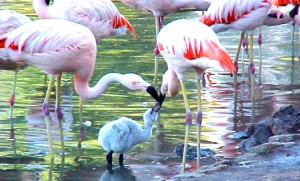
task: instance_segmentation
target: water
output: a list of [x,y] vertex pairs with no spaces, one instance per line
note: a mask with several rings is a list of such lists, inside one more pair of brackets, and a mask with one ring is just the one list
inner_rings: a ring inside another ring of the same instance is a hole
[[[105,170],[105,160],[106,152],[98,145],[97,136],[100,127],[104,124],[121,116],[127,116],[142,124],[142,114],[155,103],[146,93],[129,91],[118,84],[112,84],[103,95],[93,101],[84,101],[83,121],[91,121],[91,126],[80,126],[79,111],[79,98],[73,87],[71,74],[64,74],[62,86],[62,109],[64,116],[63,124],[65,147],[65,158],[60,157],[60,140],[58,126],[54,113],[50,114],[53,133],[55,156],[54,163],[50,158],[44,117],[41,111],[41,107],[45,94],[49,77],[34,67],[28,67],[18,72],[18,78],[14,116],[13,133],[10,126],[8,100],[10,96],[14,72],[0,71],[0,171],[0,180],[107,180],[110,175]],[[241,154],[238,149],[238,141],[231,138],[232,134],[246,128],[251,124],[252,107],[248,73],[244,84],[240,73],[239,80],[236,124],[234,120],[233,79],[228,74],[209,69],[205,75],[205,85],[202,92],[203,108],[202,147],[210,148],[217,151],[219,157],[233,157]],[[300,95],[299,64],[298,60],[299,50],[295,49],[296,58],[294,64],[291,63],[292,54],[291,37],[292,26],[288,24],[274,27],[263,27],[262,31],[263,35],[262,57],[263,59],[262,84],[256,87],[255,121],[258,121],[269,116],[283,106],[291,104],[300,108],[299,101]],[[184,118],[185,110],[181,94],[175,97],[167,97],[161,112],[161,121],[165,127],[158,133],[156,125],[150,141],[137,146],[129,153],[125,155],[125,164],[130,166],[129,170],[115,170],[114,179],[128,178],[128,180],[150,180],[155,176],[166,178],[179,173],[181,161],[173,152],[175,146],[183,142],[184,136]],[[140,74],[148,82],[153,83],[154,58],[153,54],[155,29],[153,16],[147,13],[127,8],[120,3],[116,3],[120,10],[129,20],[135,28],[137,35],[137,40],[133,39],[129,34],[122,37],[105,39],[98,47],[97,63],[90,85],[95,85],[99,78],[110,72],[126,73],[131,72]],[[18,0],[8,1],[0,1],[1,6],[7,9],[14,9],[36,19],[30,0]],[[228,31],[219,34],[221,43],[225,46],[232,57],[234,57],[240,34],[234,31]],[[187,76],[188,95],[191,103],[196,101],[196,88],[192,71]],[[170,15],[166,16],[166,23],[181,17],[196,17],[195,13],[190,12]],[[192,133],[189,139],[190,144],[196,144],[196,128],[192,125]],[[160,79],[166,68],[165,62],[161,58],[159,73]],[[255,43],[255,65],[258,65],[258,47]],[[52,95],[50,105],[53,112],[54,97]],[[196,112],[196,107],[194,103],[191,108]],[[77,146],[82,138],[81,147]],[[117,162],[117,155],[112,158]],[[296,48],[300,43],[296,41]],[[192,160],[191,165],[195,164]]]

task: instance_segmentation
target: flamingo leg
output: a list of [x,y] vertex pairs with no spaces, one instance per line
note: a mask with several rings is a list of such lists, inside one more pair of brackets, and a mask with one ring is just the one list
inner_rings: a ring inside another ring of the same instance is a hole
[[244,54],[246,53],[248,56],[248,36],[246,32],[244,38],[243,36],[242,45],[243,49],[242,54],[242,82],[245,83],[245,70],[244,66],[245,68]]
[[111,174],[112,172],[113,174],[112,165],[112,156],[114,152],[112,149],[107,155],[106,157],[107,163],[107,168]]
[[234,109],[234,119],[236,123],[237,120],[237,105],[236,107],[237,101],[237,80],[238,64],[239,55],[241,48],[241,44],[242,46],[243,39],[245,35],[245,32],[241,32],[240,40],[236,54],[235,58],[234,63],[235,66],[237,71],[234,74],[234,89],[235,87],[234,96],[234,100],[235,104]]
[[259,74],[258,83],[260,84],[262,83],[261,79],[262,69],[262,62],[261,51],[262,37],[261,31],[261,27],[259,27],[259,34],[258,38],[259,52]]
[[119,165],[122,167],[124,167],[124,162],[123,164],[124,160],[123,154],[120,154],[119,157]]
[[46,126],[48,138],[50,152],[50,156],[51,160],[54,159],[54,154],[53,145],[51,129],[50,122],[50,118],[49,114],[50,112],[49,107],[48,105],[51,93],[52,88],[54,81],[54,77],[52,76],[51,75],[50,80],[48,84],[48,87],[44,101],[42,108],[43,110]]
[[294,47],[295,45],[295,41],[294,43],[295,37],[295,21],[293,18],[292,25],[292,63],[294,63],[295,51]]
[[[160,53],[157,46],[158,45],[155,45],[154,51],[155,58],[154,75],[155,86],[157,85],[158,73],[158,67],[159,55]],[[156,31],[155,38],[156,38],[155,43],[156,44],[157,41],[157,37],[159,32],[162,27],[163,18],[165,17],[161,16],[155,16],[155,33]]]
[[48,104],[49,104],[49,100],[51,95],[52,88],[54,81],[55,80],[53,76],[51,75],[48,85],[47,91],[46,94],[43,105],[42,106],[44,113],[44,114],[49,115],[49,111],[50,112]]
[[55,107],[57,115],[58,120],[61,120],[63,116],[62,114],[60,105],[61,101],[60,96],[61,98],[61,81],[62,73],[58,73],[56,76],[56,103]]
[[52,180],[53,174],[54,162],[54,158],[51,158],[50,163],[50,165],[48,175],[48,180]]
[[192,121],[192,116],[189,105],[186,92],[186,89],[182,80],[180,80],[180,82],[182,90],[184,100],[186,111],[186,116],[185,121],[186,127],[184,143],[183,157],[182,162],[182,168],[181,172],[184,173],[185,171],[186,158],[187,152],[187,146],[188,138],[190,130],[190,128]]
[[84,129],[82,115],[82,101],[83,101],[81,97],[80,96],[79,103],[79,113],[80,127],[80,131],[79,136],[80,134],[79,138],[80,136],[78,143],[78,148],[81,148],[81,144],[84,138]]
[[249,54],[250,58],[249,70],[251,74],[251,81],[252,103],[252,111],[251,120],[252,124],[254,122],[255,112],[254,110],[255,106],[255,78],[254,80],[255,74],[255,68],[253,58],[253,34],[251,34],[249,44],[250,45],[249,52],[250,50]]
[[53,144],[52,135],[50,123],[50,118],[49,113],[47,114],[44,113],[44,115],[46,126],[48,138],[50,153],[50,158],[53,159],[54,159],[54,153]]
[[63,116],[60,105],[61,101],[60,96],[61,98],[61,81],[62,73],[60,73],[55,76],[57,76],[56,85],[57,83],[56,88],[56,112],[58,120],[60,136],[61,148],[61,154],[63,155],[65,151],[64,148],[64,138],[62,122],[63,120]]
[[13,111],[14,107],[15,95],[16,86],[17,78],[17,71],[15,71],[15,73],[13,83],[13,87],[11,96],[9,100],[10,108],[10,126],[12,130],[13,128]]
[[197,82],[197,97],[198,107],[198,111],[196,117],[197,133],[197,169],[201,168],[200,167],[200,144],[201,138],[200,140],[201,134],[202,117],[201,96],[201,81],[202,73],[201,76],[196,76]]

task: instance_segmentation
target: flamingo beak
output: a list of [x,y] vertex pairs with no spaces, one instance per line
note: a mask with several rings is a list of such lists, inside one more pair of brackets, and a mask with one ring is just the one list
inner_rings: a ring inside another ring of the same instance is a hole
[[156,100],[156,103],[153,108],[153,111],[158,112],[161,108],[165,98],[165,95],[161,94],[161,92],[158,94],[156,90],[153,86],[149,86],[146,91]]

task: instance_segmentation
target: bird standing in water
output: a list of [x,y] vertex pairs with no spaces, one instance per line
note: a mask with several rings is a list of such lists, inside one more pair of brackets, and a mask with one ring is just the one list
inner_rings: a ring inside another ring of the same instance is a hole
[[[232,74],[236,71],[236,69],[229,54],[226,52],[225,48],[220,45],[217,35],[213,31],[213,30],[204,24],[198,21],[181,19],[174,21],[166,25],[159,33],[157,39],[157,45],[160,52],[168,65],[168,68],[175,72],[180,83],[184,100],[186,112],[186,116],[185,120],[186,128],[182,166],[182,172],[185,172],[186,155],[186,151],[189,133],[192,122],[192,113],[189,104],[184,83],[185,77],[185,72],[191,69],[195,71],[195,76],[197,83],[197,95],[198,111],[195,118],[197,127],[197,152],[200,153],[200,132],[202,121],[201,94],[201,83],[200,83],[203,74],[207,68],[215,68],[220,70],[227,71]],[[198,153],[197,167],[200,168],[200,158]]]
[[154,107],[149,109],[145,112],[143,116],[144,122],[144,128],[139,124],[135,121],[131,119],[126,117],[122,117],[116,120],[109,122],[102,127],[99,131],[98,140],[99,143],[108,153],[106,157],[107,161],[107,168],[112,174],[112,157],[113,153],[119,153],[119,165],[124,168],[123,159],[124,161],[123,154],[128,152],[136,145],[140,143],[145,142],[149,140],[152,132],[153,125],[157,118],[160,109],[164,100],[164,95],[158,95],[156,91],[153,87],[148,87],[147,92],[157,101]]
[[[22,25],[31,22],[31,19],[25,15],[12,10],[0,10],[0,36],[4,34],[12,31]],[[9,98],[10,112],[10,121],[12,127],[13,108],[15,100],[15,93],[17,77],[17,71],[23,68],[28,65],[24,62],[16,62],[9,60],[4,60],[0,58],[0,70],[13,70],[15,73],[14,77],[12,93],[10,99]]]

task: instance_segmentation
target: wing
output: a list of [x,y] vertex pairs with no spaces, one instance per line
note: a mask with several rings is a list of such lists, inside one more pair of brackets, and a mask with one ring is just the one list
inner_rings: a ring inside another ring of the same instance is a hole
[[0,36],[0,57],[5,60],[8,59],[14,61],[22,61],[35,66],[50,74],[55,74],[59,72],[79,72],[89,68],[92,72],[95,63],[96,51],[96,44],[95,39],[90,30],[83,26],[72,22],[58,19],[45,19],[43,20],[39,20],[28,23],[7,34]]
[[270,4],[269,0],[214,0],[210,6],[207,11],[200,19],[200,21],[209,26],[213,25],[214,24],[228,24],[233,22],[249,14],[262,7],[266,7],[270,6]]
[[[50,51],[57,51],[61,49],[73,47],[78,47],[86,40],[90,41],[94,39],[94,38],[90,31],[86,28],[80,25],[67,21],[55,19],[50,19],[46,20],[39,20],[28,23],[20,27],[8,34],[6,34],[0,37],[0,48],[8,48],[32,54],[36,53],[40,53]],[[81,36],[82,42],[78,41],[79,37],[77,36]]]
[[125,18],[123,15],[121,15],[114,3],[109,0],[96,0],[98,1],[92,0],[84,1],[74,0],[64,1],[65,2],[60,1],[54,6],[60,9],[62,13],[62,18],[85,26],[89,28],[94,34],[98,41],[115,33],[115,29],[118,29],[122,27],[126,27],[125,30],[121,30],[121,35],[125,33],[126,28],[130,31],[133,36],[135,36],[134,30],[130,23]]
[[0,13],[0,35],[11,31],[24,24],[31,22],[30,18],[25,15],[22,14],[12,10],[1,10]]

